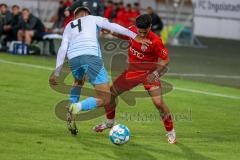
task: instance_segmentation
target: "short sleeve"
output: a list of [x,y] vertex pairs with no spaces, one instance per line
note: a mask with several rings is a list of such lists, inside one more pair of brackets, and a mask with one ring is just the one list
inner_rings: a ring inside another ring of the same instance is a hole
[[159,40],[155,43],[154,48],[154,52],[157,56],[163,60],[164,60],[168,59],[168,55],[169,55],[168,49],[164,46],[161,40]]

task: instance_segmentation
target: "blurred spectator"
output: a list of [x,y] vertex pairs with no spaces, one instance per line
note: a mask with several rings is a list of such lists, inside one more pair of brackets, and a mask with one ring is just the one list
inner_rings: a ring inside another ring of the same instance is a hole
[[123,26],[128,27],[132,25],[131,19],[132,11],[132,6],[129,2],[129,4],[127,4],[125,13],[123,17],[125,25]]
[[62,30],[62,27],[63,29],[65,17],[64,12],[66,8],[66,6],[63,0],[59,0],[59,7],[57,12],[57,16],[53,16],[51,19],[51,22],[54,23],[53,28],[52,26],[53,32],[60,32],[61,34]]
[[18,25],[21,17],[20,7],[17,5],[13,5],[12,7],[12,11],[13,17],[11,25],[12,27],[12,32],[13,36],[11,40],[10,38],[11,42],[13,40],[17,40],[17,34],[19,27]]
[[122,0],[120,3],[119,1],[118,7],[119,11],[125,12],[126,10],[126,6],[125,8],[124,4]]
[[25,41],[26,44],[29,45],[31,44],[32,40],[41,40],[45,33],[45,28],[43,24],[40,19],[31,14],[29,10],[29,9],[23,9],[22,12],[22,17],[20,19],[19,24],[20,30],[18,32],[18,40],[21,41]]
[[123,26],[126,26],[126,16],[125,18],[126,8],[125,10],[124,3],[122,2],[118,3],[120,4],[116,3],[115,4],[116,10],[115,8],[116,17],[114,21],[115,22]]
[[148,7],[146,11],[148,15],[149,14],[151,16],[152,20],[152,29],[154,32],[158,32],[162,30],[163,28],[163,23],[160,17],[153,11],[152,7]]
[[72,4],[71,0],[66,0],[65,5],[66,7],[70,7]]
[[129,21],[130,19],[130,25],[129,23],[130,26],[135,24],[136,17],[137,18],[140,14],[140,4],[136,2],[135,4],[134,2],[134,5],[131,11]]
[[58,23],[63,25],[64,18],[65,18],[64,14],[65,8],[66,10],[66,5],[65,5],[63,0],[61,0],[59,1],[58,16]]
[[7,42],[7,38],[8,39],[10,35],[12,30],[12,26],[11,25],[13,17],[12,13],[8,10],[8,6],[5,4],[1,4],[0,7],[1,16],[0,19],[0,36],[2,35],[6,35],[7,37],[2,41],[2,45],[5,47]]
[[112,1],[113,0],[109,0],[105,9],[104,13],[104,17],[109,19],[110,21],[112,18],[112,13],[114,10],[114,5]]
[[11,28],[11,23],[13,15],[11,13],[8,9],[8,6],[6,4],[2,4],[0,5],[1,19],[1,28],[2,34],[4,31],[4,33],[8,32]]
[[113,5],[113,9],[112,9],[110,21],[114,22],[113,21],[115,22],[117,15],[117,13],[119,9],[119,4],[118,3],[114,3]]

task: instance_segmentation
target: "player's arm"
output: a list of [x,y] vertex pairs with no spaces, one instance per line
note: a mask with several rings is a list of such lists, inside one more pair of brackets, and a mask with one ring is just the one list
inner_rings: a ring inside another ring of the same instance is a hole
[[168,68],[167,68],[170,62],[170,60],[168,54],[168,49],[163,45],[161,41],[157,43],[156,43],[155,47],[153,48],[155,48],[153,52],[159,56],[157,57],[161,59],[161,62],[158,64],[156,64],[156,68],[150,75],[149,73],[148,80],[150,82],[158,81],[160,78],[162,76],[167,72]]
[[167,58],[163,60],[163,58],[161,61],[157,67],[157,69],[153,72],[160,77],[162,76],[167,72],[168,68],[167,68],[170,62],[170,60],[168,56]]
[[110,34],[117,38],[124,40],[129,40],[129,37],[127,36],[122,35],[115,32],[112,32],[108,30],[104,29],[102,29],[102,32],[105,34]]
[[129,37],[124,35],[120,34],[114,32],[113,34],[112,32],[112,35],[120,39],[125,40],[129,40]]
[[135,40],[136,42],[141,43],[147,46],[149,46],[152,42],[146,39],[143,39],[135,33],[130,30],[115,23],[111,23],[106,19],[101,17],[97,17],[97,18],[96,22],[98,27],[108,30],[112,32],[115,32],[122,35],[126,36]]
[[67,52],[69,41],[69,35],[68,28],[70,27],[66,27],[66,29],[64,31],[62,40],[61,45],[58,51],[56,63],[56,68],[54,74],[50,77],[49,82],[50,84],[55,85],[57,84],[57,78],[60,74]]
[[160,47],[158,47],[159,49],[158,53],[157,51],[159,57],[161,60],[161,62],[157,65],[157,69],[153,72],[155,75],[160,77],[164,75],[167,72],[168,68],[167,68],[170,62],[170,60],[168,54],[168,49],[166,48],[162,45],[161,50]]

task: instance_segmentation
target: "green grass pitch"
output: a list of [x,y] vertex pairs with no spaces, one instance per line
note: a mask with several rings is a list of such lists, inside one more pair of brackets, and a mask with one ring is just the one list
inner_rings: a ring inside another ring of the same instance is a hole
[[[120,100],[117,114],[118,122],[127,125],[131,132],[131,137],[130,142],[122,146],[115,146],[109,141],[108,132],[97,134],[92,131],[92,127],[98,123],[104,120],[103,116],[96,119],[77,123],[81,133],[75,137],[71,136],[67,130],[65,123],[57,118],[54,111],[54,105],[58,102],[67,98],[67,95],[63,95],[52,90],[48,84],[48,79],[51,72],[46,67],[54,67],[55,59],[51,58],[30,56],[15,56],[4,54],[0,54],[0,160],[107,160],[187,160],[230,160],[239,159],[240,141],[239,135],[240,131],[240,101],[239,97],[240,93],[239,89],[195,81],[168,77],[163,78],[177,88],[164,96],[166,102],[175,116],[175,127],[178,139],[178,144],[174,145],[167,144],[164,128],[153,105],[148,97],[141,99],[137,99],[137,103],[136,107],[130,107]],[[44,66],[45,68],[33,67],[21,64]]]

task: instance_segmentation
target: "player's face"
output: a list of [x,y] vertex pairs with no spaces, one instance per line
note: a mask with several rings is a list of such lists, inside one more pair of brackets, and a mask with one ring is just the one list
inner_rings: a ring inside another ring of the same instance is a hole
[[150,26],[149,28],[145,29],[138,28],[138,33],[140,37],[145,38],[148,34],[151,28]]

